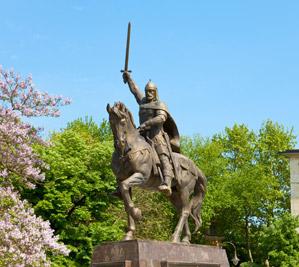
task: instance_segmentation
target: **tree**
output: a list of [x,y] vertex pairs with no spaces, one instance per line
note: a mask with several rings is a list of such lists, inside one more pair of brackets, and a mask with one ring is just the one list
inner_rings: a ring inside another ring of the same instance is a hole
[[119,218],[123,208],[121,202],[110,194],[115,190],[116,181],[110,167],[111,157],[113,149],[113,139],[106,120],[99,126],[91,119],[79,119],[69,124],[62,132],[54,133],[49,141],[53,144],[49,147],[40,146],[39,151],[41,158],[51,167],[46,172],[46,178],[42,185],[38,186],[34,193],[28,192],[28,197],[33,204],[37,214],[50,221],[52,226],[61,239],[71,250],[68,258],[57,256],[52,257],[54,266],[89,266],[93,247],[105,241],[118,240],[122,238],[125,221]]
[[261,260],[257,250],[257,237],[263,225],[269,225],[274,218],[279,217],[281,213],[289,209],[287,202],[289,198],[289,183],[288,164],[286,159],[277,153],[294,147],[295,138],[291,130],[286,130],[282,126],[266,120],[258,133],[251,131],[244,125],[235,125],[231,128],[226,128],[224,133],[215,135],[210,139],[204,140],[199,138],[187,139],[185,152],[193,158],[204,171],[208,178],[208,191],[204,201],[203,212],[204,226],[216,229],[217,235],[223,235],[227,241],[234,241],[243,260],[256,261]]
[[0,266],[51,266],[47,258],[47,253],[60,253],[67,255],[69,251],[66,247],[58,242],[58,238],[54,235],[54,231],[51,229],[48,221],[44,221],[39,217],[36,216],[27,201],[22,201],[17,193],[9,187],[1,187],[0,190],[0,245]]
[[53,236],[53,232],[48,222],[44,222],[40,217],[36,217],[27,202],[21,200],[17,190],[22,190],[25,188],[34,188],[36,183],[40,182],[45,178],[41,170],[46,167],[31,147],[35,144],[44,144],[43,140],[38,136],[38,130],[28,124],[22,122],[21,116],[29,117],[36,116],[59,116],[58,107],[69,103],[69,100],[58,97],[52,97],[35,89],[31,76],[24,80],[12,70],[10,72],[3,70],[0,65],[0,204],[0,262],[4,264],[9,262],[10,266],[49,266],[49,261],[45,254],[53,252],[59,252],[66,255],[68,251],[65,246],[57,243],[58,238]]
[[[41,157],[50,167],[46,172],[46,179],[33,193],[30,191],[26,192],[26,196],[34,206],[36,213],[49,221],[62,240],[71,250],[69,257],[52,256],[54,266],[89,266],[93,247],[105,241],[122,240],[127,218],[122,201],[110,195],[116,188],[116,180],[111,170],[111,159],[114,148],[112,134],[108,124],[105,120],[98,126],[90,117],[84,120],[79,119],[69,123],[66,129],[52,135],[50,140],[52,147],[41,146],[39,150]],[[143,212],[143,220],[138,223],[136,238],[147,239],[168,240],[174,228],[174,211],[168,200],[161,193],[146,192],[138,188],[133,188],[133,199]]]
[[294,267],[298,266],[299,258],[299,237],[298,232],[299,222],[298,218],[293,217],[290,213],[285,213],[279,218],[273,220],[269,226],[263,226],[259,238],[259,244],[258,249],[261,254],[261,257],[269,260],[270,265],[274,267]]
[[59,116],[59,106],[66,105],[70,103],[69,99],[64,99],[60,96],[51,96],[47,93],[36,90],[31,76],[23,80],[13,70],[9,71],[4,71],[0,65],[0,143],[1,147],[0,154],[0,182],[5,185],[18,187],[23,185],[30,188],[34,188],[36,182],[42,181],[44,178],[40,168],[44,167],[42,162],[34,152],[31,146],[35,143],[46,144],[38,135],[39,130],[21,121],[21,116],[29,117],[40,116]]

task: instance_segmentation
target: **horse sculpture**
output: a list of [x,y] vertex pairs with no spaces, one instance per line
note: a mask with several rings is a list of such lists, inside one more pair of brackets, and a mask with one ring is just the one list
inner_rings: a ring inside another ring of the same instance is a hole
[[[115,150],[112,157],[112,168],[117,180],[128,217],[128,227],[124,240],[130,240],[134,238],[135,224],[135,220],[139,220],[142,217],[140,209],[135,207],[131,197],[131,187],[138,186],[145,189],[156,190],[157,192],[161,181],[159,176],[154,172],[155,164],[153,154],[154,152],[152,147],[139,132],[135,126],[131,112],[127,109],[123,103],[119,102],[112,107],[107,104],[107,110],[109,114],[109,120],[113,134]],[[200,214],[202,204],[206,189],[206,178],[202,171],[198,169],[194,162],[183,155],[178,153],[173,153],[173,157],[176,165],[177,173],[177,177],[172,182],[172,194],[168,197],[180,215],[180,217],[172,237],[171,241],[177,243],[181,242],[190,243],[191,237],[188,220],[190,215],[194,219],[195,225],[195,233],[201,225],[201,218]]]

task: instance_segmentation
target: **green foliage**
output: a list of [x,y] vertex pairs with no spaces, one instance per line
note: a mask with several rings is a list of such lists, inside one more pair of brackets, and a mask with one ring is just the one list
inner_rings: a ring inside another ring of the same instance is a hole
[[294,147],[295,138],[291,131],[286,130],[282,126],[267,120],[262,126],[258,133],[251,131],[244,125],[235,125],[231,128],[226,128],[224,133],[216,135],[209,139],[201,139],[200,137],[186,138],[183,141],[184,152],[195,161],[200,168],[204,171],[208,179],[208,191],[204,200],[203,213],[204,227],[210,234],[224,236],[225,240],[234,242],[237,246],[242,261],[252,260],[260,257],[257,250],[257,237],[263,225],[269,225],[273,219],[281,215],[284,211],[289,210],[289,175],[287,159],[277,153]]
[[[142,219],[136,223],[136,227],[135,238],[139,239],[148,240],[170,240],[171,235],[174,229],[176,221],[175,215],[175,211],[170,203],[161,193],[148,191],[135,187],[132,191],[133,200],[136,207],[140,208],[142,212]],[[123,221],[127,220],[127,215],[124,210],[120,211],[112,206],[110,208],[110,213],[113,214]]]
[[[201,233],[213,229],[213,234],[222,235],[225,239],[236,244],[239,258],[243,261],[263,262],[267,257],[278,258],[288,250],[279,250],[279,257],[269,248],[264,250],[269,254],[262,254],[257,247],[272,241],[269,234],[261,234],[266,232],[265,228],[289,209],[289,182],[288,161],[277,152],[293,148],[295,138],[291,131],[285,129],[280,125],[267,120],[258,132],[251,131],[244,125],[235,125],[231,128],[226,128],[224,133],[216,135],[209,139],[204,139],[199,136],[182,138],[182,152],[194,160],[208,177],[208,189],[204,203],[202,215],[204,224]],[[46,173],[46,181],[33,192],[24,192],[34,205],[37,213],[50,221],[52,226],[72,251],[69,257],[53,256],[54,266],[88,266],[93,246],[105,241],[121,240],[127,219],[121,202],[110,196],[115,187],[115,178],[111,172],[110,163],[113,150],[113,138],[106,120],[99,126],[90,119],[72,121],[63,132],[53,134],[51,139],[52,147],[38,149],[43,159],[51,167]],[[173,207],[163,195],[134,188],[133,193],[134,203],[143,211],[143,220],[137,224],[136,238],[144,239],[169,240],[177,221]],[[193,242],[204,242],[202,236],[194,235]]]
[[36,213],[49,220],[52,226],[61,239],[71,250],[69,258],[60,257],[53,257],[54,266],[85,266],[89,266],[92,250],[94,246],[104,241],[119,240],[121,238],[125,222],[118,219],[117,213],[113,214],[109,211],[112,205],[115,210],[122,211],[122,204],[110,195],[115,188],[115,179],[110,167],[111,157],[113,150],[112,136],[107,122],[103,122],[100,127],[90,119],[84,120],[77,120],[69,124],[67,128],[61,132],[53,134],[50,141],[52,145],[48,148],[40,147],[39,152],[42,158],[50,167],[46,174],[46,181],[34,192],[27,192],[29,198],[34,205]]
[[151,192],[147,191],[137,188],[133,189],[133,199],[136,204],[136,206],[140,207],[143,213],[143,218],[137,225],[136,234],[136,238],[144,239],[161,240],[170,240],[170,239],[175,227],[175,223],[177,222],[177,218],[175,218],[175,211],[172,205],[168,199],[162,194],[157,192]]
[[265,265],[262,265],[250,262],[244,262],[240,264],[240,267],[262,267]]
[[273,220],[273,222],[268,226],[264,226],[260,234],[259,241],[259,250],[264,258],[268,258],[271,266],[276,267],[294,267],[298,266],[299,260],[299,236],[297,230],[299,226],[299,219],[293,217],[290,213],[286,213],[278,219]]

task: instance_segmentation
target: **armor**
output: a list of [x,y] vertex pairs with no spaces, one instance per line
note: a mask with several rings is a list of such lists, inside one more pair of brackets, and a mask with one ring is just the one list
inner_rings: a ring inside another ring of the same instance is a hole
[[[169,113],[166,105],[162,102],[158,100],[157,87],[151,80],[145,85],[145,96],[139,89],[128,73],[126,71],[123,75],[124,80],[128,83],[130,89],[139,105],[139,113],[140,129],[143,136],[151,140],[157,153],[159,158],[164,180],[158,188],[169,196],[171,193],[171,182],[174,176],[173,166],[171,162],[171,151],[179,152],[179,134],[175,123]],[[169,137],[169,142],[171,146],[171,150],[168,146],[165,136],[166,133]]]
[[[147,104],[144,98],[141,104],[139,104],[139,121],[141,125],[145,123],[147,125],[146,121],[153,119],[153,118],[162,114],[166,117],[166,119],[163,123],[163,125],[151,129],[150,136],[154,136],[156,131],[162,130],[166,132],[169,137],[170,140],[171,150],[175,152],[180,153],[180,149],[179,134],[176,124],[173,119],[169,112],[167,107],[163,102],[159,101],[155,101],[148,103]],[[153,122],[149,122],[150,125],[151,124],[155,122]],[[158,118],[154,120],[159,120]]]
[[155,149],[159,157],[163,175],[165,180],[169,175],[172,179],[174,175],[173,173],[172,166],[170,163],[170,153],[168,148],[167,143],[164,137],[163,132],[164,131],[163,126],[168,117],[168,113],[166,107],[164,103],[157,101],[148,103],[142,104],[141,103],[139,112],[140,124],[145,126],[145,130],[142,134],[146,137],[150,138],[152,140]]

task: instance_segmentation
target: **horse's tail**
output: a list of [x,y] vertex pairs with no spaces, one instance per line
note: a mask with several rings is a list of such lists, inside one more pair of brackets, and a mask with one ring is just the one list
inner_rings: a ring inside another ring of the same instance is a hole
[[198,170],[198,171],[196,183],[194,189],[194,194],[192,199],[191,216],[194,219],[195,223],[195,228],[194,233],[198,231],[201,226],[202,222],[200,213],[202,205],[203,200],[206,192],[207,181],[206,177],[203,172],[199,169]]

